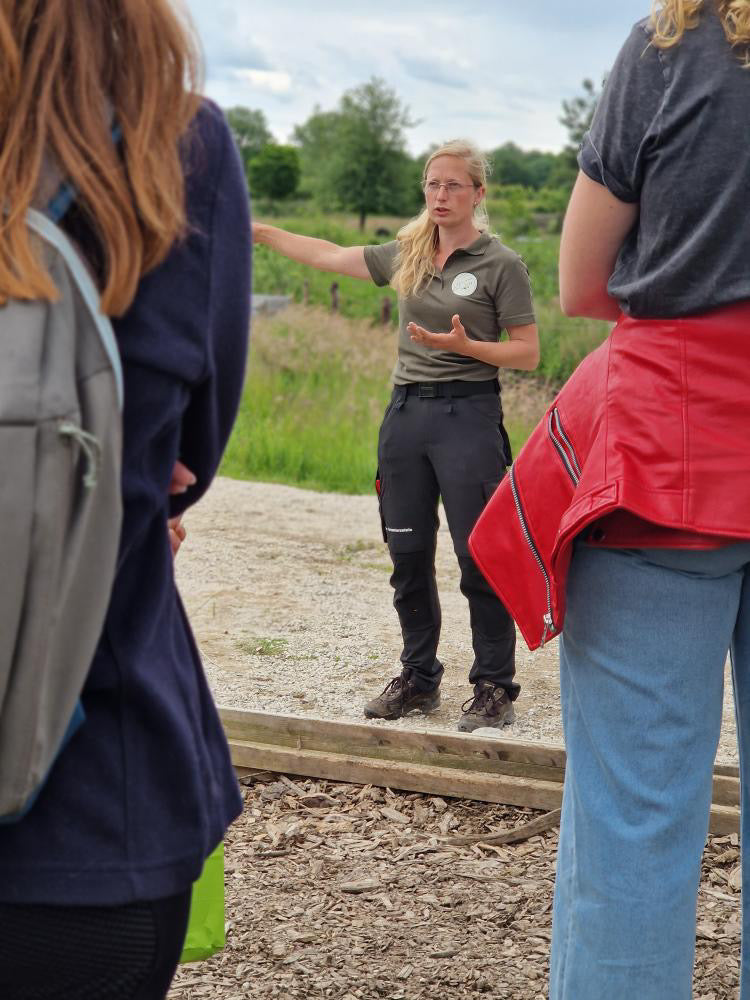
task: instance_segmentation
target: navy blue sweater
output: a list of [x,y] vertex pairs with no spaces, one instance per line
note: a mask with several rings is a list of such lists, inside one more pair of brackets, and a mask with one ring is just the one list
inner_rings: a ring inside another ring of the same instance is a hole
[[[220,724],[174,581],[165,520],[199,498],[215,473],[234,420],[243,384],[249,323],[251,242],[246,188],[239,159],[220,110],[206,103],[196,118],[185,159],[189,232],[159,268],[143,279],[130,311],[114,324],[123,362],[125,389],[123,476],[124,515],[118,569],[104,630],[83,694],[86,722],[60,756],[30,814],[17,824],[0,828],[0,902],[111,905],[172,895],[186,889],[199,874],[203,861],[241,810],[241,800]],[[197,487],[170,502],[168,490],[174,463],[178,457],[199,477]]]

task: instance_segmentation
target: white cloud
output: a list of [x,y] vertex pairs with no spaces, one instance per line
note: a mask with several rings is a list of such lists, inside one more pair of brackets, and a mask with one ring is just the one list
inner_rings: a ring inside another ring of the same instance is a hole
[[284,72],[261,69],[234,69],[231,74],[235,79],[246,82],[259,89],[267,91],[273,94],[287,94],[291,90],[292,82],[290,75]]

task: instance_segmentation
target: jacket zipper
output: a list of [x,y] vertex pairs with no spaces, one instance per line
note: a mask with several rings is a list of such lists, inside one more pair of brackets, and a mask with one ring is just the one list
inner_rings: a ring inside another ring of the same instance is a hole
[[509,477],[512,494],[520,524],[526,541],[535,559],[544,578],[546,594],[547,612],[543,616],[543,631],[540,646],[544,646],[549,636],[555,629],[552,612],[551,597],[551,585],[549,575],[530,533],[519,497],[515,476],[515,464],[510,467]]
[[572,445],[563,428],[557,407],[550,411],[547,423],[548,435],[559,454],[574,486],[578,486],[581,475],[581,470]]

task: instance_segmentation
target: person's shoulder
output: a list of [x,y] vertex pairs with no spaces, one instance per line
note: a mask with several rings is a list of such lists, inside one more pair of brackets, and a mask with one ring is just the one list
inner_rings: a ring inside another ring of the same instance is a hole
[[186,182],[188,216],[201,228],[207,223],[200,221],[200,217],[215,205],[217,196],[235,201],[247,198],[246,186],[233,136],[223,112],[213,101],[203,98],[181,142],[181,155]]
[[651,16],[646,16],[635,23],[622,48],[619,59],[631,65],[637,64],[647,73],[655,73],[657,66],[667,79],[670,74],[670,67],[681,60],[692,61],[706,50],[712,50],[718,46],[724,49],[726,38],[717,12],[710,4],[704,7],[696,26],[685,31],[678,45],[666,48],[654,44],[655,27]]
[[617,61],[621,62],[624,60],[632,62],[636,61],[640,62],[646,59],[658,59],[659,51],[652,43],[654,32],[651,16],[650,15],[635,21],[620,50]]
[[381,243],[371,243],[369,246],[385,254],[394,254],[398,252],[401,244],[400,240],[396,239]]
[[364,246],[366,256],[382,261],[386,261],[390,262],[395,259],[400,249],[401,244],[399,240],[393,240],[383,243],[371,243]]
[[212,101],[202,97],[197,110],[190,124],[184,139],[187,155],[191,162],[198,163],[222,158],[228,146],[233,144],[232,134],[222,109]]
[[639,37],[643,37],[650,39],[653,35],[653,25],[651,15],[648,15],[635,22],[630,33]]
[[205,97],[201,97],[199,107],[190,126],[206,138],[231,136],[231,132],[224,112],[215,102]]
[[512,265],[523,264],[522,256],[504,243],[499,235],[495,234],[489,234],[489,239],[487,245],[486,253],[492,260],[504,265]]

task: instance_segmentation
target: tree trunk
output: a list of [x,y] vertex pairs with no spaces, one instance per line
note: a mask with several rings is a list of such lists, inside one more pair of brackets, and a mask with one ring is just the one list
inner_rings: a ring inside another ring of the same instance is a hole
[[359,218],[359,230],[362,231],[364,230],[367,213],[365,209],[360,209]]

